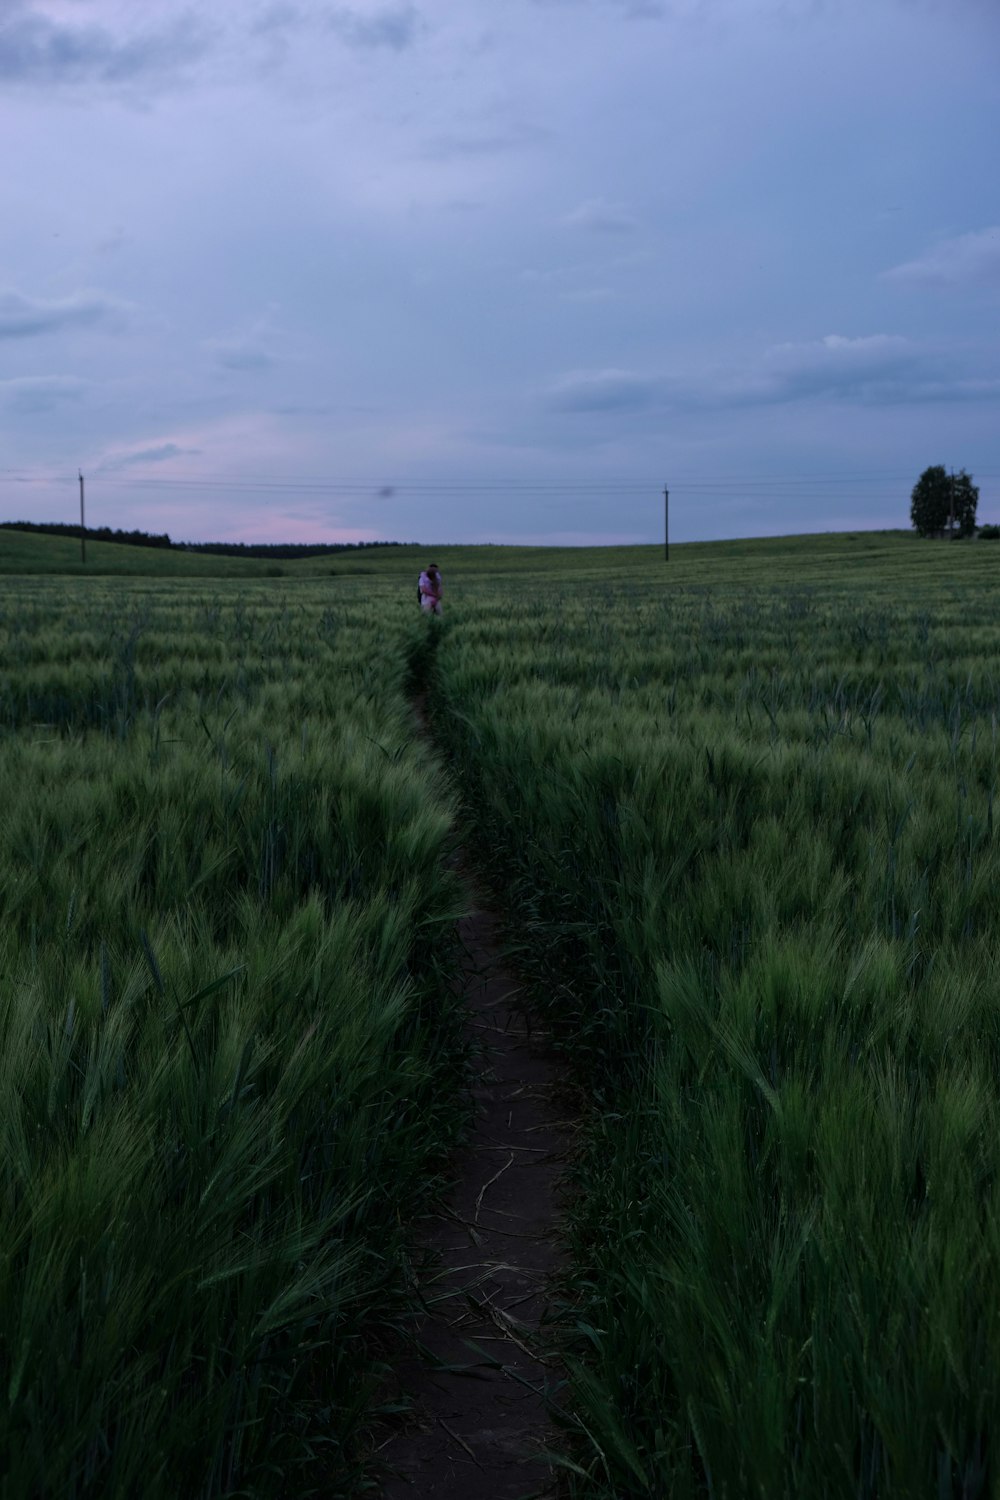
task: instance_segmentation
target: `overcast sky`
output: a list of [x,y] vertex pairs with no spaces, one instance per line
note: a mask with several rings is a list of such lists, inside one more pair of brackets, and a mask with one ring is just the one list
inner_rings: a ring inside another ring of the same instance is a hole
[[907,524],[909,488],[929,463],[967,468],[981,485],[980,518],[1000,520],[1000,7],[996,0],[229,0],[205,6],[150,0],[0,0],[0,519],[73,519],[78,466],[86,474],[88,523],[169,531],[175,539],[634,542],[662,536],[662,486],[669,482],[676,540]]

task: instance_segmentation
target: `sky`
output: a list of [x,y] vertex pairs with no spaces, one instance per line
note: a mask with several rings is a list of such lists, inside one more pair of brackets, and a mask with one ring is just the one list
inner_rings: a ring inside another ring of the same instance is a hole
[[496,542],[593,545],[659,541],[668,486],[672,541],[909,525],[909,490],[929,464],[967,470],[980,487],[980,520],[1000,520],[1000,2],[992,0],[216,0],[210,7],[158,0],[0,0],[0,520],[78,520],[78,472],[84,473],[88,524],[168,532],[176,540]]

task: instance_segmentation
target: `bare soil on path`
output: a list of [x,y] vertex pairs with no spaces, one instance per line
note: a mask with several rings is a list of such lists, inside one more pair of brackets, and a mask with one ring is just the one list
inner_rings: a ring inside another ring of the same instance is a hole
[[567,1091],[562,1067],[520,1006],[520,986],[503,964],[496,917],[484,905],[474,877],[459,855],[457,865],[469,891],[471,911],[458,928],[464,954],[460,984],[467,1007],[466,1026],[475,1066],[472,1090],[475,1112],[469,1137],[454,1155],[452,1190],[417,1226],[420,1249],[431,1253],[420,1291],[428,1314],[416,1333],[418,1347],[396,1363],[399,1390],[412,1405],[379,1449],[384,1500],[521,1500],[557,1494],[555,1473],[543,1450],[556,1446],[547,1400],[563,1378],[548,1334],[550,1283],[561,1262],[559,1198],[565,1163],[574,1134],[574,1122],[565,1119]]

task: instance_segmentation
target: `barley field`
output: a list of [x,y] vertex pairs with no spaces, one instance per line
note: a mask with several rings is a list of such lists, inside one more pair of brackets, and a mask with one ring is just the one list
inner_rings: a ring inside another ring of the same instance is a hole
[[509,893],[527,968],[577,1070],[591,1122],[571,1215],[576,1262],[567,1289],[572,1375],[565,1405],[572,1493],[589,1497],[985,1497],[1000,1493],[996,1447],[1000,1397],[1000,967],[997,728],[1000,711],[1000,553],[862,536],[677,551],[674,561],[589,578],[476,591],[435,654],[439,730],[499,888]]
[[[679,547],[576,552],[433,548],[447,583],[444,621],[415,617],[416,549],[230,570],[128,575],[122,548],[98,575],[10,532],[0,628],[0,1134],[0,1363],[5,1496],[365,1494],[364,1445],[386,1340],[406,1314],[408,1225],[464,1115],[447,939],[458,903],[446,856],[457,827],[504,903],[512,947],[573,1068],[587,1126],[566,1215],[573,1256],[561,1293],[569,1378],[560,1400],[567,1491],[583,1500],[639,1497],[986,1500],[1000,1492],[1000,974],[998,970],[997,719],[1000,712],[1000,549],[874,533]],[[438,757],[414,736],[406,693],[425,686]]]
[[443,974],[457,896],[442,855],[453,817],[449,791],[411,729],[406,695],[408,612],[387,610],[377,628],[355,585],[335,598],[312,583],[284,595],[271,583],[7,579],[0,614],[0,1371],[6,1398],[0,1416],[0,1480],[4,1496],[125,1497],[356,1493],[360,1431],[379,1395],[376,1339],[401,1316],[408,1275],[406,1217],[434,1180],[463,1115],[455,1024]]

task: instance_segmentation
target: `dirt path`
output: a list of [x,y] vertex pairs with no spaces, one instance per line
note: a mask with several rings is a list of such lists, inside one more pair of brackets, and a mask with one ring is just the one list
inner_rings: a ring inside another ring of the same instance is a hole
[[416,1335],[423,1349],[397,1365],[400,1387],[413,1403],[413,1412],[380,1448],[385,1500],[516,1500],[555,1494],[554,1474],[539,1450],[557,1443],[547,1413],[546,1396],[561,1380],[546,1337],[547,1285],[560,1260],[558,1233],[560,1183],[573,1125],[559,1117],[565,1108],[562,1070],[518,1006],[518,985],[500,960],[495,917],[481,905],[473,876],[459,864],[474,910],[459,924],[464,957],[461,985],[468,1008],[466,1027],[477,1064],[473,1092],[475,1116],[469,1139],[455,1155],[452,1193],[417,1227],[421,1246],[433,1252],[436,1263],[421,1287],[429,1313]]

